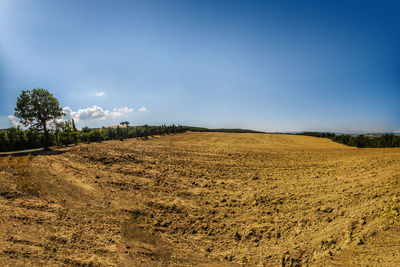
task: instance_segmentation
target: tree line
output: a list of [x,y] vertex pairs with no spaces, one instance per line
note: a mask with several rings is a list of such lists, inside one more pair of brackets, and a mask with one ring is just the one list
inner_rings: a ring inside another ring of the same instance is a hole
[[[60,106],[58,100],[46,89],[40,88],[36,88],[31,90],[23,90],[17,100],[14,115],[20,119],[20,123],[29,128],[25,131],[19,127],[14,127],[0,131],[0,151],[9,151],[42,147],[47,148],[54,145],[61,146],[65,146],[82,142],[99,142],[107,140],[123,140],[126,138],[142,138],[146,139],[150,136],[157,135],[180,133],[187,131],[216,132],[260,133],[261,132],[243,129],[210,129],[198,127],[176,126],[177,125],[165,126],[147,126],[149,125],[131,127],[128,121],[120,122],[121,127],[107,127],[91,129],[85,126],[82,130],[77,130],[75,126],[74,120],[61,121],[65,114]],[[356,136],[346,135],[337,135],[333,133],[309,132],[303,132],[302,135],[328,138],[336,142],[351,146],[361,147],[400,147],[400,137],[393,134],[386,134],[379,136],[368,136],[360,135]]]
[[73,120],[57,123],[53,129],[48,129],[48,136],[47,141],[45,134],[33,128],[31,128],[24,130],[19,127],[14,127],[6,129],[0,130],[0,151],[10,151],[45,147],[46,143],[49,146],[67,146],[72,144],[96,142],[111,140],[123,140],[129,138],[137,138],[146,139],[151,136],[158,135],[162,135],[180,133],[187,131],[190,127],[172,125],[168,126],[164,125],[160,126],[148,126],[150,125],[136,126],[91,128],[85,127],[80,130],[76,130]]
[[20,123],[28,128],[24,130],[19,127],[13,127],[8,129],[0,130],[0,151],[10,151],[43,147],[47,149],[51,146],[65,146],[82,142],[86,143],[91,142],[99,142],[107,140],[123,140],[127,138],[142,138],[146,139],[150,136],[179,133],[186,132],[187,127],[173,125],[151,126],[146,125],[132,127],[128,121],[121,122],[117,127],[90,128],[86,127],[78,131],[73,120],[62,121],[64,113],[58,101],[47,89],[40,88],[36,88],[31,90],[22,90],[17,100],[14,115],[20,119]]
[[333,141],[346,145],[361,148],[381,148],[396,147],[400,147],[400,135],[395,135],[392,133],[388,133],[380,135],[357,135],[355,136],[346,134],[338,135],[334,133],[312,132],[303,132],[298,135],[304,135],[316,137],[327,138],[331,139]]
[[234,133],[265,133],[265,132],[253,130],[236,128],[224,128],[212,129],[201,127],[186,126],[187,129],[194,132],[215,132]]

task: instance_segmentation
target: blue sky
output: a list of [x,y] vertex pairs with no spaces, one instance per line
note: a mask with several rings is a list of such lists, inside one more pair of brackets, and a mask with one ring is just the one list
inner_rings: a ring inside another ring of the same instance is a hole
[[22,89],[47,88],[58,98],[70,118],[75,118],[78,126],[109,126],[127,120],[134,124],[178,124],[211,127],[236,127],[270,131],[297,131],[310,130],[348,132],[355,131],[394,131],[400,129],[400,4],[396,1],[203,1],[175,0],[151,1],[0,0],[0,128],[10,127],[16,99]]

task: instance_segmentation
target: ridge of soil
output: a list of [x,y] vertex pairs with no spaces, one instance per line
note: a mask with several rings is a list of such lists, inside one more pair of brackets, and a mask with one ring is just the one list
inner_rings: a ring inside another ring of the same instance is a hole
[[304,136],[214,133],[184,133],[141,140],[111,141],[65,148],[58,153],[29,156],[1,157],[0,162],[0,261],[4,266],[55,265],[88,266],[203,266],[268,265],[296,266],[305,264],[326,265],[399,265],[400,222],[399,149],[360,149],[347,147],[329,140]]

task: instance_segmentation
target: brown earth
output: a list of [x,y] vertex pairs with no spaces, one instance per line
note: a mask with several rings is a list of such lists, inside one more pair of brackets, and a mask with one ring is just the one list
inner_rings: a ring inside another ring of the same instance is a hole
[[330,265],[334,266],[365,265],[400,266],[400,200],[399,169],[400,149],[360,149],[347,147],[324,139],[303,136],[258,134],[187,133],[142,140],[111,141],[93,144],[84,144],[37,156],[0,157],[0,262],[2,266],[46,266],[57,265],[80,266],[228,266],[232,265],[267,266]]

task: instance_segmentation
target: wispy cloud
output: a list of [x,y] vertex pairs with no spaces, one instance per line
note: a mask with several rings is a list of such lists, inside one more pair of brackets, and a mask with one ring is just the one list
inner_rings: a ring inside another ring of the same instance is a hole
[[73,111],[70,107],[64,107],[63,110],[66,114],[65,119],[73,119],[77,122],[78,121],[89,121],[104,120],[110,118],[116,118],[125,116],[130,113],[134,111],[132,108],[125,107],[121,108],[115,108],[111,110],[107,110],[95,105],[92,107],[88,107],[84,109],[78,109],[77,111]]
[[8,115],[8,118],[10,123],[13,127],[17,127],[22,125],[21,123],[17,121],[15,117],[12,115]]
[[147,108],[143,106],[138,109],[140,112],[146,112],[147,110]]
[[101,97],[105,95],[105,92],[102,91],[100,92],[95,93],[95,95]]

